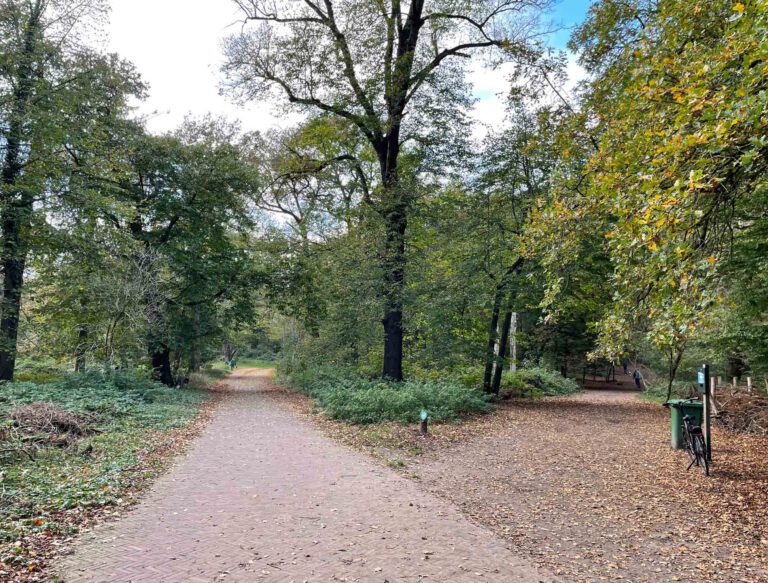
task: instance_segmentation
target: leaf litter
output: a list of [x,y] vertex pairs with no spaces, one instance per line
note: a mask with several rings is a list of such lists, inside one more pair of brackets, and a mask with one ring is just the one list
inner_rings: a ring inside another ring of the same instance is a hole
[[635,395],[595,391],[567,397],[502,402],[494,413],[468,418],[461,423],[433,425],[429,438],[419,437],[418,428],[389,423],[364,427],[335,422],[318,415],[311,399],[284,389],[270,392],[273,399],[312,420],[330,436],[368,454],[460,508],[465,515],[507,541],[511,550],[526,555],[543,569],[564,581],[583,582],[610,581],[713,581],[755,583],[768,581],[768,438],[714,428],[712,475],[708,478],[695,468],[686,472],[687,456],[670,448],[669,412],[660,406],[638,400]]

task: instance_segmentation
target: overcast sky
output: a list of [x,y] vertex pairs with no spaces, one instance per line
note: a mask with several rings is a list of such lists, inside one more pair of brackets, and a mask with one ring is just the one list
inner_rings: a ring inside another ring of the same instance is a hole
[[[240,120],[245,130],[263,130],[285,122],[269,106],[261,103],[240,108],[219,94],[221,55],[221,39],[238,29],[236,8],[231,0],[112,0],[112,12],[109,30],[110,49],[133,62],[150,86],[150,98],[138,108],[141,114],[151,115],[148,125],[152,132],[164,132],[177,127],[186,115],[202,116],[209,112]],[[503,119],[503,94],[507,86],[504,74],[477,69],[470,77],[475,87],[475,94],[481,97],[475,112],[476,118],[484,123],[497,124]],[[589,0],[561,0],[552,18],[565,28],[583,20]],[[553,37],[555,44],[562,46],[567,39],[567,29]]]

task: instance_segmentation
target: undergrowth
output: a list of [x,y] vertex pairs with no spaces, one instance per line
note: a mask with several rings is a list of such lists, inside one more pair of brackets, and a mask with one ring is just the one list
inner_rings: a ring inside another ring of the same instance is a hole
[[[579,392],[580,388],[575,380],[564,377],[558,372],[549,369],[537,367],[525,367],[513,372],[506,370],[502,372],[500,392],[517,397],[537,397],[567,395]],[[469,367],[456,372],[456,377],[465,385],[471,387],[482,387],[484,370],[479,367]]]
[[[639,394],[639,397],[644,400],[655,403],[665,403],[667,400],[668,384],[665,382],[655,384]],[[684,381],[674,381],[673,384],[670,399],[681,399],[698,396],[691,382]]]
[[394,383],[378,379],[373,380],[359,375],[350,369],[330,367],[318,367],[292,374],[288,380],[297,389],[317,399],[317,406],[330,418],[361,425],[391,421],[403,423],[413,423],[418,421],[422,410],[427,410],[431,420],[439,421],[455,420],[467,414],[490,411],[492,407],[487,396],[480,391],[452,380],[413,380],[400,383]]
[[[73,509],[119,505],[139,480],[145,477],[146,468],[139,469],[141,457],[163,444],[167,431],[183,426],[192,420],[207,397],[205,391],[169,389],[136,372],[119,370],[112,372],[91,372],[69,375],[50,383],[15,382],[0,385],[0,422],[4,423],[10,436],[15,411],[22,411],[31,403],[47,403],[50,409],[70,413],[85,424],[77,439],[63,447],[41,447],[25,456],[15,455],[12,448],[0,449],[6,453],[0,460],[0,545],[37,533],[61,534],[74,528],[67,512]],[[9,546],[0,560],[7,564],[25,560],[23,546]]]

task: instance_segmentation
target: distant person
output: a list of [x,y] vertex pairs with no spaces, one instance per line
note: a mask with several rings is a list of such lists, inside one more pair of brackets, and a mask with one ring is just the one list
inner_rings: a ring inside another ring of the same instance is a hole
[[638,369],[635,369],[635,370],[632,375],[633,380],[634,379],[636,387],[639,389],[642,389],[642,375]]
[[628,371],[629,363],[628,359],[624,358],[621,362],[623,367],[623,374],[625,375],[629,375],[629,369]]
[[235,357],[232,357],[229,362],[229,366],[230,370],[234,370],[237,366],[237,362]]

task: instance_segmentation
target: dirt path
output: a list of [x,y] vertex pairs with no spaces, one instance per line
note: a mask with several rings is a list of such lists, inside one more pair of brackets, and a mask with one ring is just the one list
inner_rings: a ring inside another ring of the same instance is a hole
[[72,556],[65,558],[58,571],[65,582],[100,582],[321,581],[409,582],[518,581],[528,583],[547,580],[488,531],[469,522],[452,505],[422,491],[417,484],[376,465],[327,438],[309,424],[263,395],[273,387],[266,371],[242,370],[228,380],[230,391],[206,431],[187,454],[158,482],[139,507],[117,523],[100,527],[83,537]]
[[768,439],[715,432],[713,475],[708,479],[695,470],[685,473],[685,454],[669,450],[669,414],[659,406],[641,402],[631,392],[591,391],[570,397],[504,403],[496,414],[470,422],[463,428],[471,437],[449,446],[433,448],[409,464],[407,471],[420,477],[423,485],[435,494],[456,504],[464,513],[512,543],[515,549],[570,582],[618,580],[638,582],[697,581],[768,582],[768,447]]

